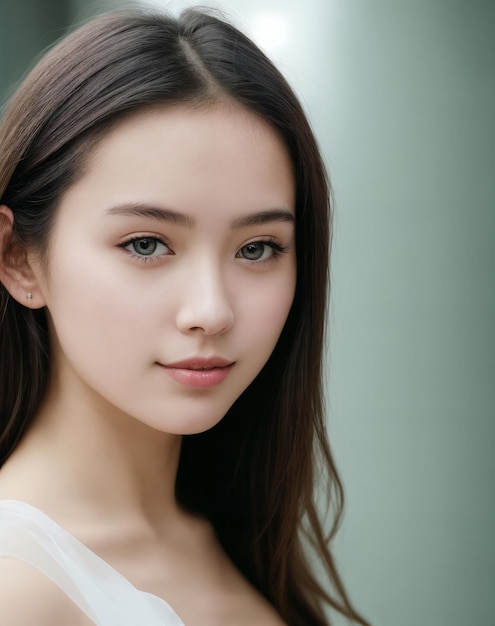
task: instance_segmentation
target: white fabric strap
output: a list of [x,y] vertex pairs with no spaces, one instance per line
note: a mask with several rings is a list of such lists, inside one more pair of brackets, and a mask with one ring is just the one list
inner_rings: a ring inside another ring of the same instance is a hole
[[153,595],[139,590],[108,564],[38,509],[23,502],[9,500],[0,502],[0,557],[10,557],[22,560],[50,578],[97,626],[185,626],[165,601]]

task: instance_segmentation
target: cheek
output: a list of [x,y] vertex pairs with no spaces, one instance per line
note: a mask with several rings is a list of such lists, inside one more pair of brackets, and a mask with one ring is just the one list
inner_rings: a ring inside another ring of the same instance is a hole
[[243,318],[244,322],[239,324],[245,328],[248,327],[246,334],[263,353],[266,358],[270,355],[284,326],[293,301],[295,290],[295,271],[274,282],[269,282],[250,291],[250,295],[244,300],[239,315],[239,323]]
[[86,356],[95,363],[104,361],[112,354],[114,358],[124,351],[124,338],[127,343],[137,342],[135,330],[141,325],[141,332],[146,331],[147,325],[143,320],[147,306],[141,297],[132,297],[120,275],[105,270],[105,265],[94,260],[89,261],[85,259],[80,261],[76,255],[69,258],[55,260],[47,291],[47,305],[56,334],[63,350],[78,356]]

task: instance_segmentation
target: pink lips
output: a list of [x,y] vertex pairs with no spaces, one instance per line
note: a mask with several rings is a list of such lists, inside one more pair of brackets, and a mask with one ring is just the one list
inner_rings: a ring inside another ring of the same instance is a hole
[[199,357],[166,364],[162,366],[167,374],[175,381],[189,387],[207,388],[215,386],[221,383],[228,375],[234,364],[235,363],[220,357],[202,358]]

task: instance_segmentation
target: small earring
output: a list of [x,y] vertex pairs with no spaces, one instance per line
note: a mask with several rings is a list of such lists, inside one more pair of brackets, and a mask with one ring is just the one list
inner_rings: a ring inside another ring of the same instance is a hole
[[27,295],[27,299],[30,300],[32,299],[32,292],[28,292]]

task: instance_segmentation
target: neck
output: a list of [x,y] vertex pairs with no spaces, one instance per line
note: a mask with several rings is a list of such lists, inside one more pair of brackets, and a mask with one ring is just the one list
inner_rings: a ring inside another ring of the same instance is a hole
[[0,496],[26,500],[52,514],[65,517],[69,515],[79,520],[95,517],[110,519],[117,518],[143,522],[154,528],[160,527],[165,519],[178,514],[178,506],[175,499],[175,483],[182,437],[158,431],[132,418],[105,407],[88,406],[70,396],[49,392],[33,423],[14,453],[3,467],[0,476]]

